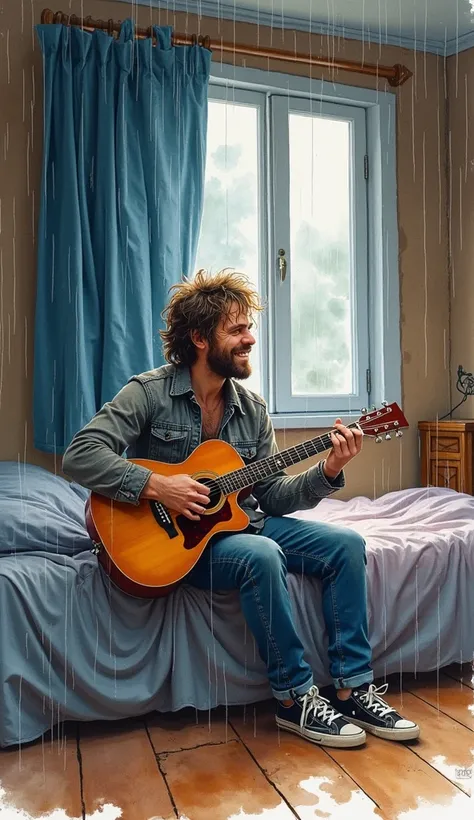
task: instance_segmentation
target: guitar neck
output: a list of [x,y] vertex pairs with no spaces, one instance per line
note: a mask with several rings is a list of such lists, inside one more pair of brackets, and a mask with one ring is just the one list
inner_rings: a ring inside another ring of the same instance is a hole
[[[249,487],[256,483],[277,473],[286,468],[327,450],[332,446],[330,432],[321,435],[279,452],[271,456],[257,461],[247,466],[223,475],[218,480],[219,487],[226,495]],[[357,428],[359,423],[355,422],[347,426],[350,428]]]

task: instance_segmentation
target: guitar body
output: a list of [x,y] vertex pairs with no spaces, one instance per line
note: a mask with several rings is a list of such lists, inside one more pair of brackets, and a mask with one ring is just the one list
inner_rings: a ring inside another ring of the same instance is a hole
[[[182,581],[198,561],[212,536],[220,532],[241,531],[249,525],[249,519],[238,503],[239,496],[250,494],[249,489],[214,498],[199,521],[193,521],[153,501],[144,500],[137,506],[123,502],[117,502],[96,493],[91,494],[86,511],[86,523],[91,538],[99,547],[99,560],[114,583],[123,591],[136,597],[158,597],[166,595]],[[189,474],[196,480],[215,479],[246,465],[231,445],[221,440],[210,440],[201,444],[186,461],[176,464],[168,464],[146,459],[130,459],[135,463],[166,476]]]

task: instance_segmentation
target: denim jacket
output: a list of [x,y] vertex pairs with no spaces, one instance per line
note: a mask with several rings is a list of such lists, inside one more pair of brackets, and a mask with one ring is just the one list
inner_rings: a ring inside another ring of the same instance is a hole
[[[111,402],[106,403],[87,425],[76,434],[63,457],[63,472],[79,484],[113,499],[138,505],[141,494],[152,472],[123,458],[151,459],[168,463],[183,462],[201,442],[201,410],[193,392],[189,368],[166,365],[157,369],[133,377]],[[343,472],[332,481],[325,477],[321,462],[297,476],[288,476],[282,471],[255,484],[250,495],[241,504],[256,529],[262,528],[265,515],[279,516],[316,506],[319,501],[344,486]],[[225,407],[219,437],[232,445],[246,464],[278,453],[273,428],[264,399],[230,378],[225,384]]]

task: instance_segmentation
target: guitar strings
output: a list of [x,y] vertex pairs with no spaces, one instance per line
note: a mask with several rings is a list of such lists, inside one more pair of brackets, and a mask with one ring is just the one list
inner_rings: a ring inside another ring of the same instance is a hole
[[[272,475],[276,468],[284,468],[290,466],[299,461],[325,451],[331,446],[331,438],[329,432],[320,437],[304,442],[249,465],[230,472],[215,479],[206,479],[201,482],[209,488],[212,496],[226,495],[245,488]],[[382,412],[381,417],[376,420],[380,425],[386,413]],[[358,426],[358,422],[350,423],[349,428]]]

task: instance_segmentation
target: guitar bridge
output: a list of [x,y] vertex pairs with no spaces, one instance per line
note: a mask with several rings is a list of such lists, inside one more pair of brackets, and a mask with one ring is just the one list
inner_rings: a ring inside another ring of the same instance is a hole
[[166,533],[170,539],[178,536],[178,532],[170,515],[166,507],[158,501],[150,501],[150,507],[155,520],[158,524]]

